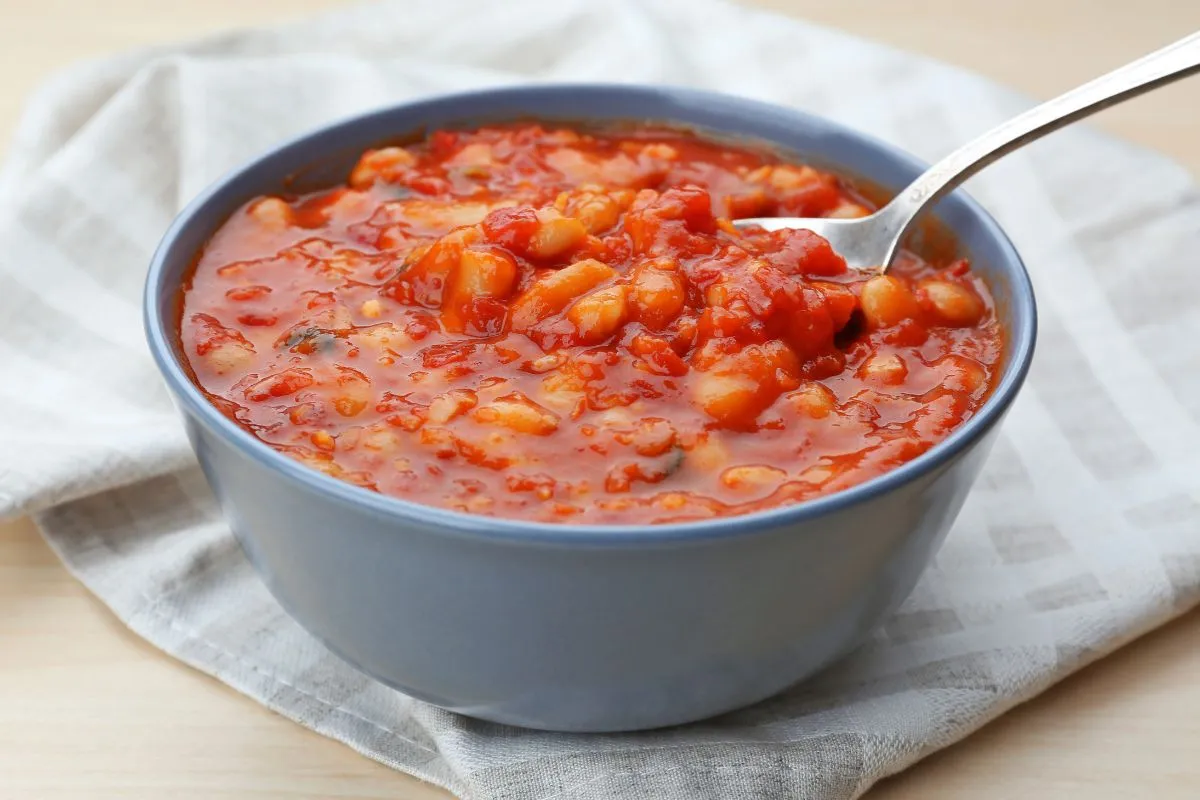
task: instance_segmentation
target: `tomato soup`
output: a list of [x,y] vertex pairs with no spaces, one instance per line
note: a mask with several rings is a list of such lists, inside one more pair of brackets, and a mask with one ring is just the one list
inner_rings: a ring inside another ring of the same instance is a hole
[[839,177],[769,152],[654,126],[588,130],[520,124],[432,133],[419,143],[365,152],[342,186],[304,195],[258,197],[234,213],[205,245],[183,290],[180,336],[192,376],[214,405],[267,445],[335,478],[407,500],[471,513],[552,522],[647,524],[736,515],[806,500],[860,483],[920,455],[980,409],[997,374],[1004,339],[987,288],[962,259],[933,264],[905,251],[885,277],[851,270],[825,240],[807,230],[736,229],[730,219],[768,216],[864,216],[873,206]]

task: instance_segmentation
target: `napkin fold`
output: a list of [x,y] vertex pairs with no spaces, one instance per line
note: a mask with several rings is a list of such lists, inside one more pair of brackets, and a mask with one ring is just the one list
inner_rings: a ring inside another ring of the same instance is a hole
[[990,462],[941,552],[910,599],[874,636],[834,669],[772,700],[704,723],[629,735],[564,735],[525,731],[456,716],[380,686],[333,657],[283,613],[245,561],[196,469],[180,424],[143,343],[138,302],[148,258],[172,216],[206,183],[280,139],[361,110],[450,90],[527,81],[612,81],[672,83],[733,92],[806,109],[872,133],[929,160],[1027,106],[1028,101],[963,71],[790,19],[709,0],[509,0],[503,3],[443,1],[362,5],[289,27],[245,32],[78,65],[56,76],[33,99],[15,137],[0,189],[0,514],[31,514],[66,565],[132,629],[171,654],[298,722],[470,800],[854,798],[882,778],[961,738],[1067,674],[1200,602],[1200,270],[1200,203],[1192,177],[1161,157],[1080,128],[1064,131],[984,172],[968,188],[999,218],[1026,259],[1039,295],[1042,337],[1030,380],[1007,420]]

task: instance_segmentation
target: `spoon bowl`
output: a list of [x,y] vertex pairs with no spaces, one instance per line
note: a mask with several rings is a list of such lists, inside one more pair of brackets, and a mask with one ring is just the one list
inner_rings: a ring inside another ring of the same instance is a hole
[[810,230],[829,241],[832,249],[843,257],[850,268],[862,271],[885,272],[899,246],[901,240],[910,223],[897,214],[895,205],[889,205],[865,217],[857,218],[745,218],[732,221],[737,228],[756,227],[771,231],[799,228]]

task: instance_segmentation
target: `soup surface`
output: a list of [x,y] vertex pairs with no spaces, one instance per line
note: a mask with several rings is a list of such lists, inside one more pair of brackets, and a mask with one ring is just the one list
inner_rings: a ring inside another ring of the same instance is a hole
[[204,248],[183,290],[180,336],[194,380],[220,410],[269,446],[335,478],[408,500],[473,513],[544,521],[619,524],[657,523],[742,514],[835,492],[878,475],[926,451],[980,408],[999,369],[1003,338],[987,288],[963,260],[930,264],[905,251],[886,277],[851,271],[824,239],[808,231],[738,231],[728,220],[756,216],[862,216],[872,206],[839,178],[762,150],[711,141],[677,130],[651,127],[587,131],[522,124],[465,131],[435,131],[419,144],[366,151],[342,186],[306,195],[258,197],[234,213]]

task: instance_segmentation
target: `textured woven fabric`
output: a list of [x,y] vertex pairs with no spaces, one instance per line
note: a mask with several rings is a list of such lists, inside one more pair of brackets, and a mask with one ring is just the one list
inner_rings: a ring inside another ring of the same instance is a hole
[[472,800],[567,800],[573,798],[850,798],[1200,600],[1200,269],[1200,202],[1189,174],[1159,157],[1079,128],[1063,132],[988,170],[968,187],[1008,229],[1034,275],[1042,314],[1040,347],[1029,383],[1006,421],[1002,438],[943,550],[903,608],[852,656],[816,679],[768,702],[705,723],[637,735],[572,736],[523,731],[455,716],[381,687],[334,658],[283,613],[248,566],[194,466],[182,429],[141,338],[139,296],[149,254],[174,213],[207,182],[281,138],[362,109],[448,90],[519,81],[602,80],[675,83],[741,93],[828,115],[931,159],[1027,105],[1027,101],[967,73],[795,21],[704,0],[591,3],[584,0],[442,1],[361,6],[292,27],[244,33],[82,65],[59,75],[31,101],[0,184],[0,516],[31,512],[68,567],[127,624],[158,647],[306,726]]

